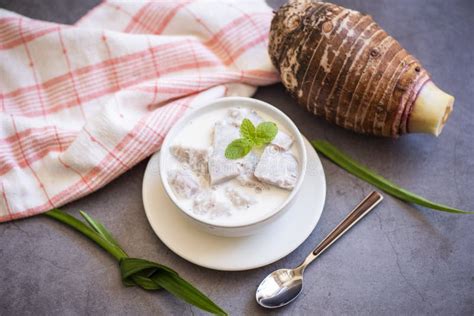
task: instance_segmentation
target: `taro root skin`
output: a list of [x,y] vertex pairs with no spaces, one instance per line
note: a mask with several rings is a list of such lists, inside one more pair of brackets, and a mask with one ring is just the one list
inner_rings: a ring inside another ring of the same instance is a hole
[[417,59],[408,53],[395,39],[390,36],[369,16],[331,3],[297,0],[286,4],[277,11],[272,21],[270,33],[269,51],[272,62],[280,73],[282,83],[299,104],[316,115],[345,128],[359,133],[391,137],[395,137],[411,131],[438,135],[452,110],[454,98],[432,84],[430,76]]

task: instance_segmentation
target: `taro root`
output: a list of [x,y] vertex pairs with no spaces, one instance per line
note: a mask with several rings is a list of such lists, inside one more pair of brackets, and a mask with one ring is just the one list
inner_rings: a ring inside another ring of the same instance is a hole
[[345,128],[359,133],[393,137],[409,132],[428,133],[438,136],[453,108],[454,98],[437,87],[431,80],[430,76],[417,59],[408,53],[395,39],[390,36],[369,16],[331,3],[299,0],[288,2],[276,12],[271,24],[269,51],[273,63],[280,73],[283,84],[300,105],[316,115]]

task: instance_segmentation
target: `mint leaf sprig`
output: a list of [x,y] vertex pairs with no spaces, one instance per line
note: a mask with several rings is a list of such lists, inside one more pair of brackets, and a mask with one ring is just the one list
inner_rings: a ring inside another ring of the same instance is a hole
[[273,122],[261,122],[256,128],[254,125],[249,119],[245,118],[242,122],[240,126],[240,134],[241,138],[235,140],[230,143],[226,148],[225,153],[225,157],[229,159],[237,159],[245,157],[255,146],[261,146],[270,143],[274,139],[278,132],[278,126]]
[[176,272],[168,267],[160,264],[137,258],[130,258],[117,242],[102,224],[92,218],[86,213],[81,211],[80,213],[88,225],[72,216],[57,209],[53,209],[43,214],[76,230],[92,240],[115,258],[119,263],[123,284],[126,286],[138,286],[145,290],[156,290],[163,289],[180,299],[201,309],[216,315],[227,315],[227,313],[196,288],[184,279]]

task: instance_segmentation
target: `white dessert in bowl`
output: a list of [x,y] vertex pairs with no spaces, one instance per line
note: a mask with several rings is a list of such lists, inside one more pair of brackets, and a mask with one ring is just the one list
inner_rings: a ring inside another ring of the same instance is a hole
[[[160,176],[166,192],[170,198],[188,219],[202,229],[213,234],[228,237],[250,235],[272,222],[289,207],[297,194],[306,172],[306,151],[301,134],[291,120],[283,113],[271,105],[255,99],[239,97],[228,97],[213,101],[193,111],[176,123],[168,133],[162,145],[160,160]],[[232,141],[241,137],[239,127],[245,117],[257,126],[262,122],[274,122],[278,128],[278,132],[271,142],[260,146],[255,146],[244,158],[230,159],[225,156],[225,150]]]

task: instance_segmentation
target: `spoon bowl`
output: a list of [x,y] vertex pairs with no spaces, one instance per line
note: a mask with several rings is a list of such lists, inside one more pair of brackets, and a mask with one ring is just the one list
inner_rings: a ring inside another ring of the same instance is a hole
[[256,301],[262,306],[268,308],[277,308],[285,305],[293,301],[301,293],[303,286],[303,275],[301,270],[297,269],[279,269],[268,275],[261,283],[256,292]]

